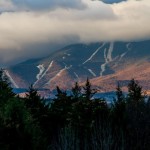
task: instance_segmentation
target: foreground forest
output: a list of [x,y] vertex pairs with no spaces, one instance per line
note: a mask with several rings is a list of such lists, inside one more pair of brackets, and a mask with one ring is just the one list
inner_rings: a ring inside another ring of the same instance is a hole
[[38,95],[37,90],[32,87],[29,88],[25,98],[21,98],[13,92],[8,80],[2,69],[0,72],[0,150],[150,150],[150,100],[143,91],[141,87],[133,78],[128,85],[128,94],[124,95],[118,83],[116,90],[116,96],[113,103],[109,104],[103,99],[92,98],[97,89],[93,89],[88,79],[85,85],[81,88],[76,82],[74,87],[70,90],[72,91],[70,95],[65,91],[57,87],[57,94],[55,99],[49,103]]

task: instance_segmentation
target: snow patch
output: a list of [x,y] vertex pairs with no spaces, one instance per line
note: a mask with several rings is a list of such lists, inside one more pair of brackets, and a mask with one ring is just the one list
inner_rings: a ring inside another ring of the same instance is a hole
[[13,79],[7,70],[5,70],[5,73],[7,77],[8,77],[10,81],[14,86],[15,88],[19,88],[19,87],[15,81]]

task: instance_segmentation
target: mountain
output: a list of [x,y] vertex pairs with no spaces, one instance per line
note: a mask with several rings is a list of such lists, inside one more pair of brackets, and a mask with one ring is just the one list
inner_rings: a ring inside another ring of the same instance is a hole
[[19,64],[6,68],[6,73],[12,83],[13,87],[18,88],[27,88],[31,84],[33,84],[35,88],[54,89],[58,84],[61,88],[70,89],[75,81],[82,83],[88,78],[90,79],[94,86],[98,87],[102,91],[109,91],[114,90],[116,84],[119,80],[124,87],[131,78],[134,78],[139,81],[146,90],[150,89],[150,53],[150,41],[143,41],[139,42],[114,42],[83,44],[76,44],[67,46],[59,50],[52,53],[48,56],[44,58],[28,60]]

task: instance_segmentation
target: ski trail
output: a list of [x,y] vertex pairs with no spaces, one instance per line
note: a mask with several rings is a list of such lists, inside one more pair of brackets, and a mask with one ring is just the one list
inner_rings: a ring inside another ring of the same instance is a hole
[[39,72],[36,77],[37,79],[38,80],[39,80],[41,76],[45,69],[43,63],[42,65],[38,65],[37,67],[39,70]]
[[132,49],[129,47],[131,44],[132,43],[127,43],[129,44],[126,44],[127,51],[121,54],[120,57],[119,61],[123,59],[122,58]]
[[129,44],[126,44],[126,46],[129,52],[131,49],[130,47],[131,43],[127,43]]
[[53,61],[51,61],[48,67],[44,73],[40,75],[42,76],[32,85],[35,86],[39,80],[43,78],[52,66],[53,65]]
[[107,58],[108,62],[111,61],[112,61],[112,54],[114,47],[114,43],[112,42],[111,41],[110,46],[108,50]]
[[100,76],[103,76],[103,74],[105,71],[106,66],[108,62],[106,52],[107,49],[104,49],[104,55],[105,63],[101,65],[101,69]]
[[84,62],[82,63],[84,64],[91,60],[98,52],[105,44],[104,42],[91,56]]
[[78,80],[79,78],[79,76],[75,71],[74,74],[75,75]]
[[14,86],[15,88],[19,88],[19,87],[16,83],[12,78],[8,71],[6,70],[5,69],[5,73],[7,77],[8,77],[10,81]]
[[53,65],[53,61],[51,61],[48,67],[44,73],[42,75],[40,79],[43,78],[52,66]]
[[128,53],[126,52],[125,52],[120,55],[120,59],[118,60],[120,60]]
[[95,77],[96,77],[96,74],[90,69],[88,69],[89,72]]
[[114,48],[114,44],[115,43],[111,42],[107,53],[107,49],[104,49],[104,56],[105,62],[101,65],[101,69],[100,76],[103,76],[103,74],[106,70],[106,65],[114,59],[112,59],[112,55]]
[[45,85],[49,85],[51,81],[55,80],[55,78],[61,76],[62,73],[66,70],[70,69],[72,66],[71,64],[69,67],[64,66],[66,67],[62,69],[57,73],[57,74],[48,81]]

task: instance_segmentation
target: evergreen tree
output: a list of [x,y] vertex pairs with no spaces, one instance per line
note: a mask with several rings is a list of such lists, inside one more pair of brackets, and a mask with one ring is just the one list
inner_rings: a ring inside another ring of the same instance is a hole
[[60,126],[64,126],[68,121],[69,115],[70,110],[71,112],[72,100],[70,95],[68,96],[66,92],[67,91],[63,91],[57,86],[56,88],[57,92],[56,97],[51,104],[50,111],[53,117],[52,119],[53,121],[51,122],[55,123],[55,126],[60,128]]
[[91,86],[91,84],[88,78],[87,79],[87,80],[84,87],[83,86],[84,92],[83,96],[84,96],[86,100],[91,100],[91,99],[93,96],[97,91],[96,89],[92,89]]
[[28,93],[26,94],[25,101],[26,107],[30,110],[33,115],[38,117],[39,114],[37,113],[40,113],[41,109],[42,111],[44,107],[44,102],[42,98],[41,100],[41,98],[38,94],[37,90],[33,88],[33,86],[32,84],[29,88],[28,92],[27,90]]
[[40,143],[44,144],[43,142],[42,133],[40,129],[37,124],[33,121],[32,117],[29,111],[25,108],[24,103],[23,101],[17,98],[11,98],[10,101],[6,102],[2,111],[0,115],[1,120],[3,123],[2,130],[0,130],[0,149],[8,149],[13,150],[13,149],[17,150],[36,149],[40,149],[43,147]]
[[56,100],[61,100],[67,98],[67,92],[66,91],[62,91],[57,85],[56,89],[57,91],[56,98],[57,96]]
[[12,87],[11,89],[10,84],[7,77],[5,73],[5,70],[4,69],[0,69],[0,106],[4,106],[2,105],[11,98],[15,96],[15,95],[12,90]]
[[80,96],[81,98],[82,93],[81,92],[81,88],[78,83],[77,81],[72,89],[73,99],[78,100],[79,100]]
[[128,86],[128,100],[133,101],[131,102],[137,103],[143,100],[144,98],[142,88],[133,78],[129,83]]
[[118,102],[122,102],[125,98],[119,83],[118,84],[116,90],[116,97]]
[[114,100],[113,108],[116,114],[116,115],[120,115],[120,118],[124,117],[122,116],[125,110],[126,100],[123,93],[119,83],[118,84],[116,90],[116,98]]
[[32,85],[29,88],[27,95],[26,93],[25,102],[26,108],[29,110],[35,122],[39,124],[43,131],[45,131],[45,130],[49,128],[47,127],[50,123],[49,116],[49,106],[44,103],[44,100],[45,99],[41,98],[36,89],[34,89]]
[[113,126],[116,130],[117,127],[125,127],[126,123],[126,114],[125,116],[126,110],[126,100],[123,93],[119,83],[118,84],[116,90],[116,99],[115,97],[112,109],[113,110],[112,113],[112,120]]

